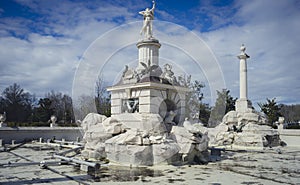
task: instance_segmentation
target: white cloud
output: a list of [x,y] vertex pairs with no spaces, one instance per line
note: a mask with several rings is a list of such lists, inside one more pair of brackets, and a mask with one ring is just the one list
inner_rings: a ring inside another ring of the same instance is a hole
[[[34,12],[39,13],[39,18],[32,20],[24,18],[5,18],[0,21],[1,32],[0,45],[1,58],[0,59],[0,67],[1,75],[0,90],[10,85],[15,82],[20,84],[24,88],[41,96],[53,89],[70,94],[71,92],[74,73],[79,61],[78,58],[82,56],[86,48],[100,35],[117,25],[118,24],[110,20],[117,16],[124,15],[130,18],[131,14],[123,7],[114,7],[108,3],[103,3],[95,9],[90,9],[87,4],[64,1],[58,1],[60,6],[54,3],[46,1],[20,1],[21,4],[28,7]],[[102,9],[108,9],[114,12],[102,11]]]
[[[143,19],[137,12],[152,4],[140,1],[113,2],[103,1],[92,2],[78,1],[17,1],[28,8],[39,16],[33,20],[22,18],[3,18],[0,22],[0,69],[1,75],[0,90],[15,82],[19,83],[23,87],[41,96],[52,89],[70,93],[75,71],[79,64],[78,58],[82,57],[89,45],[95,41],[94,46],[88,49],[90,54],[84,56],[83,61],[87,59],[96,59],[90,64],[85,66],[92,73],[98,74],[100,69],[99,62],[109,59],[112,64],[106,63],[106,71],[111,71],[106,79],[115,79],[115,74],[119,75],[127,61],[133,65],[137,58],[137,50],[135,44],[138,39],[138,34],[141,24],[137,23],[136,25],[118,30],[114,29],[120,24]],[[164,26],[154,23],[156,27],[154,33],[163,45],[161,50],[162,63],[173,61],[189,73],[194,73],[194,78],[204,80],[207,86],[219,81],[221,76],[218,65],[209,65],[214,59],[213,55],[206,55],[210,48],[216,56],[224,76],[227,87],[235,98],[239,96],[238,82],[239,72],[239,64],[236,56],[242,43],[246,44],[246,52],[252,57],[248,60],[249,82],[249,97],[254,103],[263,101],[267,98],[278,97],[279,102],[288,103],[299,103],[300,78],[298,73],[299,65],[297,54],[299,53],[300,31],[298,20],[300,16],[298,1],[237,1],[232,7],[226,6],[218,9],[219,13],[215,14],[213,6],[201,10],[203,14],[207,13],[207,18],[211,18],[211,31],[203,33],[192,30],[208,44],[209,48],[199,38],[195,39],[186,28],[172,25]],[[157,10],[157,15],[169,19],[180,19],[174,14],[170,14],[160,6]],[[196,7],[187,21],[181,20],[186,23],[196,22],[199,17]],[[193,60],[200,62],[202,69],[195,71]],[[214,89],[206,89],[208,98],[213,93]],[[96,77],[91,78],[87,76],[85,80],[93,82]],[[116,35],[110,36],[108,31],[113,30]],[[193,26],[203,28],[203,25]],[[214,87],[223,87],[218,84]],[[122,31],[126,30],[126,35]]]
[[234,75],[239,73],[238,60],[235,56],[239,53],[239,47],[242,43],[246,44],[247,49],[246,51],[251,57],[248,62],[249,98],[255,102],[264,102],[266,98],[280,97],[280,102],[287,103],[300,103],[300,97],[296,90],[300,89],[299,80],[300,76],[298,72],[299,66],[297,55],[300,49],[298,45],[300,38],[299,34],[300,30],[300,26],[295,22],[300,18],[299,4],[292,1],[257,1],[244,1],[240,3],[240,8],[235,17],[237,22],[244,23],[240,25],[234,25],[222,28],[221,29],[202,34],[217,56],[225,76],[226,82],[228,89],[232,90],[234,96],[239,96],[239,92],[235,85],[238,76]]

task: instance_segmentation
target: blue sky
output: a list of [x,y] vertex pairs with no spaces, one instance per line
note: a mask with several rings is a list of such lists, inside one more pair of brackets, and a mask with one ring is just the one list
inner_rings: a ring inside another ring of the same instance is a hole
[[[178,25],[176,30],[183,30],[187,33],[197,35],[213,54],[219,66],[219,70],[190,71],[186,69],[189,73],[195,73],[194,77],[206,83],[207,87],[206,94],[208,102],[213,102],[209,87],[211,82],[206,75],[221,75],[225,83],[225,87],[231,91],[232,96],[239,97],[239,65],[236,57],[239,53],[239,47],[244,44],[248,47],[246,51],[251,57],[248,61],[249,98],[254,104],[265,101],[266,98],[276,98],[279,103],[293,104],[300,103],[300,77],[299,73],[300,63],[298,58],[300,38],[300,1],[294,0],[255,0],[251,1],[233,0],[224,1],[196,0],[157,0],[157,6],[155,12],[155,21],[172,23],[167,25]],[[143,20],[138,12],[152,6],[151,0],[106,1],[102,0],[92,1],[76,0],[72,1],[64,0],[2,0],[0,4],[0,91],[14,83],[18,83],[28,91],[41,97],[46,93],[53,90],[71,94],[74,79],[82,58],[92,50],[91,45],[97,46],[96,41],[101,42],[107,33],[111,34],[116,32],[110,31],[124,24]],[[119,61],[118,57],[127,58],[134,64],[135,52],[137,52],[135,45],[131,43],[132,48],[126,48],[113,57]],[[117,46],[117,41],[108,40],[94,51],[104,53],[107,48]],[[172,52],[167,56],[169,46],[163,44],[161,51],[165,61],[172,60]],[[111,62],[109,66],[116,70],[110,74],[117,75],[122,71],[124,65]],[[197,47],[197,40],[186,43],[182,42],[181,48]],[[139,40],[139,30],[131,29],[130,38]],[[169,42],[175,43],[179,40],[189,40],[185,36],[169,38]],[[157,38],[164,42],[162,30],[157,30]],[[110,76],[105,78],[108,84],[112,83]],[[126,40],[129,34],[120,34]],[[177,60],[185,60],[181,54]],[[203,60],[210,60],[203,56]],[[196,76],[203,72],[204,75]],[[136,22],[138,28],[140,23]]]

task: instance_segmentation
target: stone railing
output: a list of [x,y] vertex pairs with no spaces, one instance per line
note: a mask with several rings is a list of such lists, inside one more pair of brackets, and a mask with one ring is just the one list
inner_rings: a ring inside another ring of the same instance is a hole
[[278,129],[278,131],[280,134],[280,139],[286,143],[287,143],[287,146],[296,147],[300,147],[300,129]]
[[3,144],[7,144],[12,142],[13,139],[16,143],[22,142],[25,140],[39,140],[41,137],[45,140],[54,138],[57,140],[65,139],[67,141],[72,141],[81,140],[83,136],[83,132],[81,127],[17,127],[13,128],[9,127],[4,127],[0,128],[0,140],[1,138]]

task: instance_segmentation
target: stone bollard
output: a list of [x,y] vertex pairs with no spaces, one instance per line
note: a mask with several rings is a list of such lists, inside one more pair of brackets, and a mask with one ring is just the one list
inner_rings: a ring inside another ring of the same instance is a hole
[[61,144],[64,145],[65,143],[65,139],[63,137],[62,140]]
[[12,145],[15,145],[15,142],[17,141],[13,140],[11,142]]
[[39,138],[39,142],[42,143],[43,142],[43,138]]
[[3,145],[3,141],[4,140],[0,139],[0,147],[4,146]]
[[80,137],[76,137],[76,142],[80,142]]

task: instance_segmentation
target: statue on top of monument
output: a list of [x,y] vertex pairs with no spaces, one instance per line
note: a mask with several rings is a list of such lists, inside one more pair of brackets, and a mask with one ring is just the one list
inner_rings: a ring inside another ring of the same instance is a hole
[[144,32],[145,37],[149,39],[150,38],[152,37],[152,21],[154,18],[155,1],[154,0],[152,1],[153,5],[152,9],[147,8],[143,11],[140,11],[139,14],[142,14],[144,18],[144,21],[143,26],[140,32],[141,36]]

